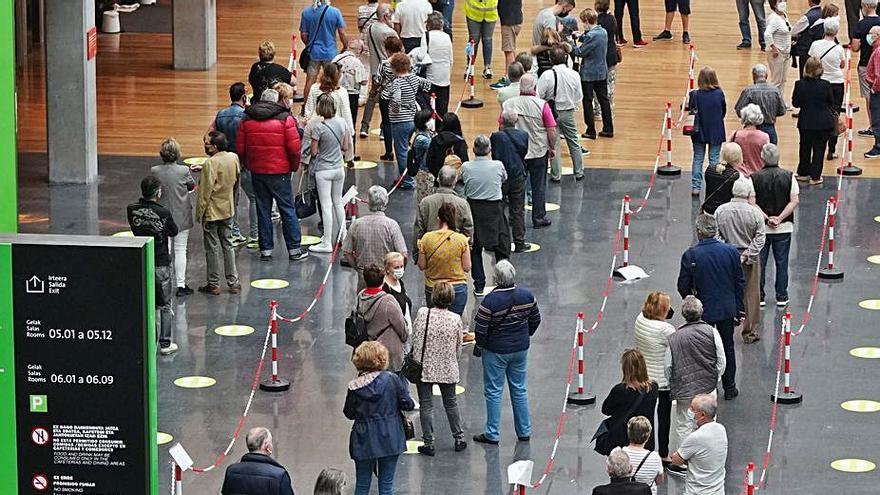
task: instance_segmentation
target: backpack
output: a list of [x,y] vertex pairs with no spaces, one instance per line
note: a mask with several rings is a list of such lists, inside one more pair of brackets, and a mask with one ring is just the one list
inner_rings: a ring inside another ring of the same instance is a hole
[[457,136],[455,137],[459,138],[452,142],[446,142],[442,133],[433,137],[430,143],[425,157],[426,163],[432,175],[437,176],[445,161],[446,157],[454,154],[456,145],[463,140]]
[[[364,342],[377,339],[387,328],[382,330],[379,335],[375,339],[370,336],[367,331],[367,322],[364,315],[365,312],[360,312],[360,302],[357,302],[355,308],[345,320],[345,343],[355,349]],[[368,313],[383,297],[378,297],[370,306],[367,310]]]
[[413,136],[410,146],[410,150],[407,156],[407,174],[410,176],[415,177],[419,171],[422,159],[426,156],[427,151],[420,154],[416,153],[414,149],[414,146],[420,135],[430,139],[429,137],[419,131],[417,131]]

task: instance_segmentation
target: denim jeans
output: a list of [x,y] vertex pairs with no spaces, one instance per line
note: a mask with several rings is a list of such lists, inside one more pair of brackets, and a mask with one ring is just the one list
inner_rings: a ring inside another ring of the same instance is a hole
[[171,266],[156,266],[155,271],[156,297],[155,305],[159,311],[159,318],[157,319],[158,335],[158,340],[160,347],[166,347],[172,343],[172,326],[173,318],[172,297],[173,283],[172,270]]
[[874,138],[874,143],[873,150],[880,153],[880,93],[871,93],[870,98],[871,121],[870,125]]
[[239,286],[239,279],[236,264],[236,254],[232,242],[232,218],[221,220],[204,222],[203,242],[206,256],[207,285],[218,288],[220,281],[220,264],[224,266],[225,277],[228,287]]
[[525,160],[526,169],[528,173],[531,189],[532,217],[533,227],[535,222],[543,219],[546,215],[546,208],[545,197],[547,177],[547,155],[544,156]]
[[570,110],[562,110],[558,111],[557,125],[557,135],[555,143],[556,154],[551,163],[551,176],[557,179],[561,178],[561,140],[564,138],[567,144],[572,161],[574,174],[577,176],[583,175],[582,149],[580,143],[577,128],[574,117],[574,109]]
[[719,164],[721,144],[716,145],[693,141],[692,183],[692,190],[701,190],[703,181],[703,166],[707,148],[708,146],[709,162],[710,165],[714,165]]
[[378,491],[379,495],[392,495],[393,491],[393,483],[399,455],[395,455],[374,459],[367,459],[355,460],[356,474],[356,484],[354,492],[355,495],[369,495],[371,487],[374,467],[378,467],[377,471],[378,483]]
[[452,37],[452,19],[455,8],[455,0],[446,0],[444,5],[442,11],[444,18],[444,31]]
[[[423,438],[425,445],[433,445],[434,441],[433,418],[432,419],[433,407],[433,383],[420,383],[416,384],[420,407],[419,415]],[[460,412],[458,406],[454,383],[444,384],[437,384],[440,390],[444,407],[451,432],[455,440],[464,441],[464,435]]]
[[380,128],[382,135],[385,154],[388,155],[393,152],[392,126],[389,115],[389,100],[381,99],[380,97],[379,104],[381,117]]
[[249,224],[249,237],[252,239],[258,239],[258,225],[256,199],[251,172],[246,169],[242,169],[240,177],[241,188],[247,197],[249,202],[248,210]]
[[482,40],[483,49],[482,51],[483,57],[484,67],[491,69],[493,44],[493,34],[495,26],[495,21],[489,22],[485,21],[479,22],[466,18],[467,26],[469,37],[475,42],[474,49],[478,49]]
[[724,350],[726,361],[726,367],[721,379],[724,390],[729,390],[735,388],[736,384],[736,358],[734,340],[735,327],[732,319],[728,319],[717,322],[708,323],[716,328],[721,338]]
[[[454,294],[454,298],[452,303],[448,308],[448,310],[461,316],[462,316],[466,305],[468,296],[467,289],[467,283],[458,283],[453,284]],[[432,296],[433,292],[431,287],[425,286],[424,294],[425,292],[426,306],[429,308],[433,307],[432,300]]]
[[770,143],[774,144],[778,144],[778,136],[775,128],[775,124],[765,124],[767,123],[757,126],[757,129],[765,132],[769,137]]
[[762,46],[765,43],[764,34],[766,27],[766,22],[764,6],[764,0],[736,0],[736,5],[739,16],[739,25],[743,42],[751,44],[752,40],[749,22],[749,9],[750,5],[754,12],[757,26],[759,42]]
[[765,300],[765,293],[764,289],[766,269],[767,262],[772,248],[776,268],[775,275],[775,293],[777,301],[788,299],[788,273],[789,255],[791,240],[791,233],[784,233],[782,234],[766,234],[766,241],[760,255],[761,261],[761,300]]
[[[407,160],[409,149],[409,141],[414,129],[414,121],[407,121],[409,122],[392,123],[391,127],[394,144],[395,154],[397,162],[399,174],[405,174],[407,167]],[[408,188],[415,188],[415,179],[407,175],[402,184]]]
[[531,426],[528,401],[527,386],[527,350],[504,354],[499,354],[483,349],[482,356],[484,387],[484,395],[487,406],[487,419],[485,429],[485,436],[492,440],[498,440],[500,436],[499,432],[501,412],[501,402],[505,378],[508,384],[513,412],[515,430],[518,437],[527,437],[531,435]]
[[252,177],[257,206],[257,213],[259,229],[259,246],[262,254],[271,254],[274,248],[274,231],[271,216],[273,198],[281,216],[282,230],[288,252],[300,249],[301,237],[300,225],[294,209],[290,174],[261,174],[253,173]]

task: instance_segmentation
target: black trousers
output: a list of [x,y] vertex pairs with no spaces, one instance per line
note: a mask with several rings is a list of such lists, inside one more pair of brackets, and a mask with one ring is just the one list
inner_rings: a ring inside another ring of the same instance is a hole
[[584,120],[587,127],[587,132],[591,134],[596,134],[594,114],[592,103],[594,93],[599,103],[601,112],[603,132],[610,133],[614,132],[612,117],[612,112],[607,90],[607,78],[600,81],[581,81],[583,94]]
[[431,91],[436,95],[435,108],[436,113],[442,118],[448,111],[448,107],[450,95],[450,86],[440,86],[432,84],[432,88]]
[[[642,40],[642,34],[640,29],[639,0],[614,0],[614,14],[616,19],[617,29],[616,37],[618,41],[625,39],[623,31],[623,16],[624,8],[628,7],[630,21],[633,38],[633,42]],[[615,40],[609,40],[610,43]]]
[[857,24],[860,19],[861,9],[861,0],[845,0],[845,7],[848,29],[848,39],[851,40],[854,38],[854,31]]
[[[669,390],[660,390],[657,405],[657,419],[656,428],[657,434],[657,451],[661,458],[666,458],[669,454],[669,434],[671,423],[671,414],[672,400]],[[645,447],[651,449],[651,446],[647,445]],[[650,441],[653,442],[653,434]]]
[[[839,115],[843,103],[844,93],[844,83],[837,84],[832,84],[833,108],[835,115]],[[838,136],[835,132],[831,132],[828,141],[828,153],[834,153],[838,142]]]
[[734,338],[735,328],[733,319],[731,318],[716,322],[708,323],[716,328],[721,338],[724,349],[726,361],[726,367],[724,372],[721,377],[724,390],[734,389],[736,385],[736,359],[734,343]]
[[[352,118],[352,125],[356,130],[357,124],[357,119],[359,107],[359,94],[355,93],[356,94],[349,93],[349,103],[350,111]],[[356,149],[357,141],[357,137],[355,134],[352,138],[353,146],[353,153],[356,157],[357,154]]]
[[799,129],[800,138],[799,149],[799,161],[797,169],[797,174],[801,176],[808,176],[815,181],[821,178],[824,161],[824,154],[829,138],[833,131],[831,129],[819,130],[809,130]]
[[503,200],[507,209],[507,213],[511,232],[514,245],[519,247],[525,243],[525,219],[524,212],[526,189],[526,178],[523,176],[515,178],[510,178],[504,182],[502,188],[503,196]]

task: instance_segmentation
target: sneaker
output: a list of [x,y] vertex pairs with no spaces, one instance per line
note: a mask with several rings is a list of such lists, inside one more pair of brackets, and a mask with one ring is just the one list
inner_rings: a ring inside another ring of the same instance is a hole
[[241,291],[241,285],[239,284],[235,284],[237,285],[233,285],[229,286],[229,290],[230,294],[239,294]]
[[272,260],[272,256],[271,252],[267,252],[269,253],[261,253],[260,257],[260,261],[270,261]]
[[653,37],[653,40],[670,40],[673,38],[672,34],[669,30],[665,30]]
[[387,153],[382,155],[381,155],[379,159],[382,161],[394,161],[394,157],[393,153]]
[[417,449],[420,454],[432,457],[435,456],[435,447],[432,445],[422,445],[417,448]]
[[588,139],[595,140],[597,139],[597,135],[594,133],[586,132],[586,131],[580,136],[583,138]]
[[580,182],[580,181],[584,180],[585,177],[584,174],[576,174],[575,177],[576,182]]
[[643,40],[638,40],[633,43],[634,48],[641,48],[647,46],[649,43]]
[[367,139],[369,136],[369,131],[365,129],[362,129],[359,134],[359,137],[362,139]]
[[166,346],[160,346],[160,354],[164,356],[170,355],[176,353],[178,350],[178,346],[177,344],[173,342]]
[[487,67],[483,71],[482,75],[483,79],[490,80],[494,77],[493,76],[491,68]]
[[590,156],[591,152],[587,149],[582,147],[582,155],[583,157]]
[[759,336],[755,335],[745,335],[744,334],[743,339],[744,344],[751,344],[757,342],[761,340]]
[[378,137],[380,141],[384,141],[385,140],[384,131],[380,129],[380,133],[379,133]]
[[325,244],[321,243],[314,245],[308,247],[309,252],[318,253],[330,253],[333,251],[333,247],[330,243]]
[[871,159],[880,157],[880,150],[876,149],[877,148],[872,148],[872,149],[865,153],[864,156],[867,159]]
[[498,90],[506,87],[509,86],[510,82],[507,76],[504,76],[496,82],[491,84],[490,83],[490,88]]
[[766,50],[766,44],[764,43],[760,43],[760,51],[765,52]]
[[236,236],[234,236],[230,239],[232,246],[236,247],[246,243],[248,239],[240,234]]
[[514,248],[513,252],[516,253],[521,253],[526,252],[532,247],[530,243],[526,242],[522,243],[524,244],[519,245],[515,245]]
[[751,43],[750,43],[743,42],[736,46],[737,51],[738,50],[746,50],[751,49]]
[[561,177],[550,176],[550,181],[553,183],[560,183],[561,181]]
[[724,390],[724,400],[731,400],[737,397],[739,393],[738,389],[735,387],[732,388]]
[[682,36],[682,43],[686,44],[690,44],[691,43],[691,39],[688,32],[684,32]]
[[518,436],[518,441],[523,442],[529,442],[530,440],[530,436]]
[[211,295],[219,295],[220,291],[219,287],[205,284],[207,285],[203,286],[202,286],[197,289],[200,293],[203,293]]
[[455,452],[459,452],[464,451],[467,447],[467,443],[463,440],[456,440],[454,446],[454,448]]
[[790,302],[790,300],[787,296],[781,299],[777,299],[776,303],[777,307],[787,307]]
[[473,436],[473,440],[478,443],[481,443],[491,445],[499,445],[499,440],[493,440],[487,437],[484,432]]
[[613,138],[614,137],[614,133],[612,132],[601,131],[597,133],[599,137],[609,138]]
[[806,175],[796,175],[795,177],[796,181],[801,182],[807,182],[810,180],[810,176]]
[[811,179],[809,182],[809,185],[821,185],[824,181],[824,179],[820,177],[820,178],[815,180]]
[[248,239],[245,245],[248,249],[257,249],[259,248],[259,244],[257,239],[253,238],[248,238]]
[[184,287],[178,287],[176,292],[176,296],[178,297],[182,297],[190,295],[192,295],[195,291],[187,286],[182,286]]
[[624,39],[621,39],[617,41],[616,44],[618,47],[623,47],[627,45],[628,44],[628,40]]
[[486,292],[484,287],[479,288],[475,287],[474,286],[473,293],[475,297],[481,297],[485,296],[487,292]]
[[868,129],[858,130],[857,133],[859,136],[864,137],[873,138],[874,134],[873,135],[873,130],[870,128],[866,128]]
[[294,249],[289,252],[289,260],[296,261],[302,260],[308,257],[309,251],[300,247],[299,249]]
[[838,158],[838,156],[837,154],[833,152],[829,152],[826,156],[826,160],[830,161],[834,160]]
[[759,304],[762,308],[766,306],[766,302],[762,296],[760,300],[760,304]]

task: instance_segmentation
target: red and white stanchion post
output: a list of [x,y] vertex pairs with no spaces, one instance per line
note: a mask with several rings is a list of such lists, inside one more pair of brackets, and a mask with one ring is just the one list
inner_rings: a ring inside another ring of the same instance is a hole
[[625,267],[629,266],[629,231],[631,210],[630,209],[630,197],[627,193],[624,198],[624,211],[623,240],[623,262],[622,266]]
[[270,324],[271,342],[272,374],[270,379],[260,383],[260,390],[275,392],[285,391],[289,389],[291,385],[289,381],[278,376],[278,362],[277,329],[277,301],[273,300],[270,303]]
[[754,495],[755,490],[754,475],[754,463],[750,462],[747,466],[746,492],[746,495]]
[[791,385],[791,367],[790,363],[791,359],[791,312],[786,312],[783,322],[784,331],[783,335],[784,341],[784,365],[783,374],[784,378],[783,393],[770,396],[773,400],[781,404],[792,404],[801,403],[803,399],[801,394],[795,392]]
[[475,98],[475,74],[476,52],[474,40],[469,41],[471,52],[471,54],[467,71],[469,90],[470,94],[468,99],[461,102],[461,106],[465,108],[479,108],[483,107],[483,101],[479,99]]
[[666,148],[666,156],[667,160],[665,165],[657,168],[657,174],[661,176],[670,177],[676,177],[681,175],[681,169],[672,164],[672,128],[673,130],[672,117],[671,102],[666,102],[666,124],[665,128]]
[[578,388],[576,393],[571,393],[567,398],[567,403],[575,405],[587,405],[596,403],[596,396],[585,391],[584,368],[584,312],[579,312],[577,318],[577,338],[578,378]]
[[297,71],[297,57],[298,55],[297,50],[296,35],[292,33],[291,40],[292,38],[291,52],[288,69],[292,75],[291,80],[295,88],[293,99],[294,102],[302,102],[304,98],[303,94],[296,89]]
[[526,493],[526,486],[517,484],[514,491],[517,495],[525,495]]
[[846,165],[843,165],[839,170],[839,174],[846,176],[857,176],[862,174],[863,172],[861,168],[853,164],[853,148],[854,144],[853,117],[853,106],[851,102],[847,102],[846,105],[846,129],[845,133],[846,137]]
[[174,470],[174,489],[175,495],[183,495],[182,486],[182,470],[180,466],[173,462]]
[[835,247],[835,219],[838,207],[836,197],[832,196],[828,201],[829,205],[828,232],[828,260],[827,267],[819,270],[818,277],[827,281],[836,280],[840,280],[844,278],[844,272],[835,267],[834,257]]

